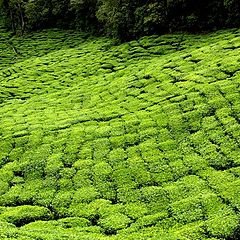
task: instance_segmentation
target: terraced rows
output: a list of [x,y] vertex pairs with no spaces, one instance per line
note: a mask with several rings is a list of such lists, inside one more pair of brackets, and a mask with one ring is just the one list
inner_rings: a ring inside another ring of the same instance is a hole
[[68,31],[48,30],[21,39],[11,38],[12,47],[7,48],[0,45],[3,50],[0,71],[0,150],[0,239],[161,239],[165,240],[228,239],[239,239],[240,181],[240,127],[239,123],[240,115],[239,87],[240,83],[240,30],[223,31],[203,36],[173,35],[145,37],[137,41],[115,46],[113,41],[105,38],[88,38],[84,35]]

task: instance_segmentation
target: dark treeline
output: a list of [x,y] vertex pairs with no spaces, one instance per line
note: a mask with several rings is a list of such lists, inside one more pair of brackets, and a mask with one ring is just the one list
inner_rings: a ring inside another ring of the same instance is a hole
[[16,33],[38,29],[51,27],[72,28],[94,33],[104,34],[124,40],[129,40],[144,35],[155,34],[159,34],[176,31],[191,31],[196,32],[216,29],[228,27],[236,27],[240,26],[240,0],[134,0],[136,1],[128,0],[0,0],[1,7],[6,18],[6,24]]

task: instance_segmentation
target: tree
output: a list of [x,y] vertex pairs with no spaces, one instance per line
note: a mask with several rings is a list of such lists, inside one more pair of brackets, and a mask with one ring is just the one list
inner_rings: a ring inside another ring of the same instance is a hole
[[72,17],[71,20],[72,21],[71,25],[73,25],[78,29],[85,31],[89,31],[91,32],[95,31],[98,27],[98,22],[96,17],[97,5],[97,0],[70,0],[69,9]]

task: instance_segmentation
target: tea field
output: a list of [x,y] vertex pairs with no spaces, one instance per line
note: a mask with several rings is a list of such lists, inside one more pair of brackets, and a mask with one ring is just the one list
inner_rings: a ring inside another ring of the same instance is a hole
[[0,27],[0,240],[143,240],[147,239],[160,240],[240,240],[240,70],[240,29],[220,31],[203,35],[180,34],[144,37],[138,40],[118,45],[111,39],[91,37],[85,34],[67,30],[63,31],[55,29],[32,33],[22,37],[14,37]]

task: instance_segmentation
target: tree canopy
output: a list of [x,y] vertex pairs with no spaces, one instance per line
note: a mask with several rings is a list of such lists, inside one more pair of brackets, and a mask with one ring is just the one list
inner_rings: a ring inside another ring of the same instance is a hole
[[140,36],[154,34],[160,34],[175,31],[193,31],[197,32],[228,27],[236,27],[240,26],[240,4],[239,0],[138,0],[134,1],[126,0],[0,0],[1,8],[5,14],[7,24],[15,32],[21,33],[32,30],[51,27],[72,28],[79,29],[83,31],[99,33],[118,38],[122,40],[129,40]]

